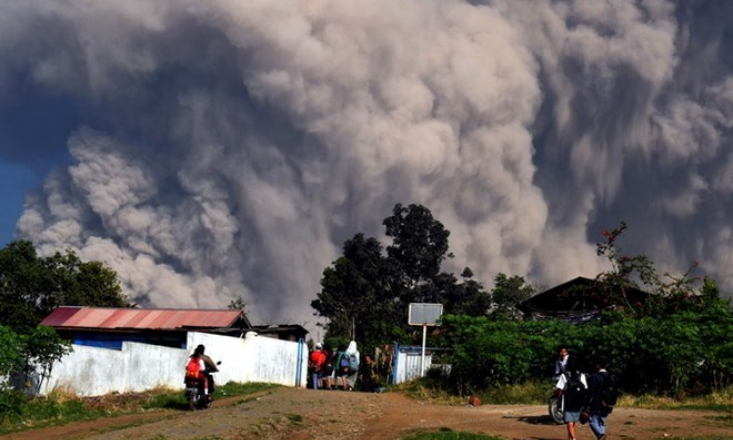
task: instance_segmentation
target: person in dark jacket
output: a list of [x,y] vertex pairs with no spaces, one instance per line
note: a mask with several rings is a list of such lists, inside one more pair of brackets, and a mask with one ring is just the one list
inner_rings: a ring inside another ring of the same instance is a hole
[[596,371],[591,377],[589,386],[590,406],[589,410],[590,414],[589,422],[591,429],[596,436],[598,440],[606,440],[606,420],[608,416],[612,411],[612,407],[607,406],[603,401],[602,396],[602,391],[606,382],[612,380],[610,375],[604,367],[605,363],[600,359],[595,362]]
[[566,425],[568,440],[576,440],[576,425],[580,422],[581,412],[587,400],[587,392],[588,388],[585,374],[582,371],[580,364],[576,362],[569,362],[566,366],[565,373],[561,375],[556,385],[556,390],[560,390],[563,397],[563,420]]
[[364,362],[360,364],[359,371],[359,379],[361,386],[361,390],[367,392],[375,392],[377,389],[377,378],[375,370],[375,364],[372,359],[370,355],[365,355]]

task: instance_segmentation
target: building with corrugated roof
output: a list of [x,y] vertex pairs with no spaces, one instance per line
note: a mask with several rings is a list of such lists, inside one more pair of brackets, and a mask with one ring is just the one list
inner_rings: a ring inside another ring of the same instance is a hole
[[160,309],[126,308],[108,308],[65,306],[58,308],[43,320],[40,324],[55,328],[62,338],[72,341],[76,345],[92,346],[117,349],[121,349],[123,342],[134,342],[179,348],[186,348],[188,331],[240,337],[254,328],[242,310]]

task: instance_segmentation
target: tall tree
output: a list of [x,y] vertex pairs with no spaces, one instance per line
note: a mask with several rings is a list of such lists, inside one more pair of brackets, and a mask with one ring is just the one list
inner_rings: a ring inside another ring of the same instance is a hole
[[441,262],[453,256],[447,252],[449,232],[435,219],[426,207],[413,204],[406,208],[397,203],[391,216],[383,220],[387,235],[394,240],[386,250],[375,238],[365,238],[361,232],[345,242],[342,256],[325,269],[321,281],[322,289],[311,304],[317,315],[329,319],[325,325],[327,338],[337,337],[340,341],[354,339],[363,344],[366,349],[405,338],[412,331],[407,322],[408,307],[411,302],[442,303],[446,314],[462,313],[473,315],[484,315],[489,307],[489,298],[482,285],[472,279],[471,269],[464,270],[462,284],[451,274],[440,272]]
[[399,264],[402,271],[407,278],[410,288],[414,287],[421,282],[432,280],[439,274],[441,265],[446,258],[450,258],[448,240],[450,233],[438,220],[434,219],[429,209],[421,205],[412,204],[406,208],[400,204],[396,204],[392,215],[384,220],[383,224],[386,228],[386,235],[393,238],[393,244],[387,247],[387,255]]
[[71,250],[63,254],[59,253],[47,258],[39,258],[33,245],[27,241],[13,241],[0,251],[0,325],[7,325],[20,334],[31,333],[38,323],[55,308],[62,305],[95,306],[130,306],[128,299],[122,292],[116,273],[100,262],[82,262]]
[[316,315],[328,318],[328,322],[324,325],[327,331],[327,337],[341,336],[341,340],[354,339],[368,347],[372,347],[380,341],[393,339],[399,335],[399,325],[395,326],[396,311],[393,305],[393,295],[389,281],[389,268],[385,267],[385,261],[383,257],[383,248],[376,238],[366,238],[360,232],[343,244],[343,255],[333,262],[331,267],[325,268],[321,282],[322,290],[311,304],[316,311]]
[[127,297],[123,295],[120,283],[115,272],[99,261],[83,262],[74,252],[69,250],[64,254],[57,253],[44,261],[50,274],[52,294],[49,302],[54,307],[62,305],[71,305],[105,307],[126,307],[130,305]]
[[480,316],[485,316],[488,312],[491,306],[491,295],[485,289],[481,283],[473,279],[473,273],[470,268],[466,267],[461,275],[463,281],[459,284],[454,284],[454,288],[450,290],[446,298],[445,307],[445,313],[455,315]]
[[28,333],[40,322],[46,312],[50,310],[49,295],[50,275],[42,259],[38,258],[36,251],[30,242],[24,241],[16,241],[10,243],[0,250],[0,325],[5,325],[20,333]]

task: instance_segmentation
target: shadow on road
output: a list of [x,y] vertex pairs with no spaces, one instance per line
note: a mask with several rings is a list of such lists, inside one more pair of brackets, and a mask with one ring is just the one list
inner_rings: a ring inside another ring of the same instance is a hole
[[543,415],[541,416],[526,416],[516,417],[517,420],[521,422],[533,425],[556,425],[553,419],[548,415]]

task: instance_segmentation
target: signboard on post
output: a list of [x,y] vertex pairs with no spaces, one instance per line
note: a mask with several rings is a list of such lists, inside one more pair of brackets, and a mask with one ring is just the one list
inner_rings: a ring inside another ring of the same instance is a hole
[[409,314],[408,323],[409,325],[424,326],[439,326],[439,320],[442,314],[443,304],[415,303],[411,303],[409,306]]
[[443,308],[442,304],[418,303],[410,303],[408,315],[408,324],[411,325],[422,326],[423,328],[422,348],[420,370],[421,378],[424,374],[424,364],[426,345],[427,326],[438,326]]

